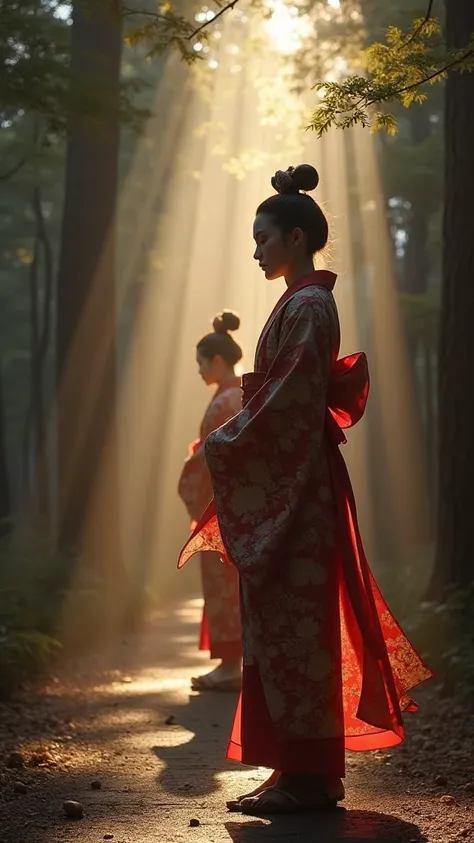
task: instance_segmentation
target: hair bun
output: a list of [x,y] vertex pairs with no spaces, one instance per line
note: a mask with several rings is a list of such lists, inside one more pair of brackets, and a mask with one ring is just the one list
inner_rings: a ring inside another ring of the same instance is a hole
[[240,318],[234,311],[224,311],[218,314],[217,314],[212,323],[213,327],[215,333],[224,333],[236,331],[240,326]]
[[271,184],[276,191],[281,194],[296,194],[303,190],[304,192],[313,190],[318,186],[319,180],[319,176],[317,171],[312,165],[302,164],[295,168],[290,167],[285,171],[278,170],[271,180]]

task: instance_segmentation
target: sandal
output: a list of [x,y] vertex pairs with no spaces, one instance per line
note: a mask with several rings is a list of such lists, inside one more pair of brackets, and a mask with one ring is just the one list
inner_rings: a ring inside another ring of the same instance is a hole
[[257,796],[277,783],[281,775],[279,771],[273,771],[271,775],[256,788],[250,792],[239,796],[235,799],[226,802],[227,807],[230,812],[240,812],[240,804],[242,800]]
[[193,677],[191,681],[191,688],[195,691],[208,691],[231,692],[237,693],[241,691],[241,677],[239,676],[226,679],[217,680],[212,677],[212,674],[206,674],[199,677]]
[[[335,808],[339,800],[321,791],[312,799],[305,802],[287,791],[274,787],[264,790],[258,797],[245,798],[238,803],[238,808],[229,808],[230,811],[239,811],[244,814],[255,816],[294,814],[318,810],[326,810]],[[277,796],[277,798],[267,798]]]

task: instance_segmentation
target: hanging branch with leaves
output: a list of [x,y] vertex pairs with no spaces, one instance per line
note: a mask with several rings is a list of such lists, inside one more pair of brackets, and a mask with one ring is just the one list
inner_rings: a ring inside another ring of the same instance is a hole
[[426,101],[428,95],[427,86],[442,81],[450,71],[467,72],[474,70],[474,32],[462,49],[448,49],[443,39],[440,21],[432,15],[434,2],[430,0],[425,16],[414,21],[410,30],[406,32],[397,27],[389,27],[385,41],[372,44],[363,54],[367,76],[351,76],[340,82],[318,82],[315,87],[322,100],[320,106],[313,112],[309,126],[321,137],[330,127],[347,128],[356,124],[370,127],[372,132],[382,129],[393,135],[398,129],[394,115],[385,107],[388,102],[397,102],[405,107]]
[[198,59],[198,54],[194,51],[191,43],[197,36],[201,36],[212,25],[225,14],[234,8],[239,0],[232,0],[224,5],[217,3],[217,11],[211,13],[199,26],[195,27],[195,22],[176,12],[172,3],[167,0],[160,5],[158,12],[140,8],[138,3],[136,8],[131,8],[125,3],[121,3],[121,11],[126,24],[125,42],[130,46],[138,44],[146,44],[151,57],[163,53],[168,47],[173,46],[178,49],[183,59],[188,62]]

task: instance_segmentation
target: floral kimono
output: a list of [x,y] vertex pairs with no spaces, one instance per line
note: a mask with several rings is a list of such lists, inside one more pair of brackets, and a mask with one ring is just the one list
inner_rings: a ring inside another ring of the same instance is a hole
[[[202,551],[201,556],[201,570],[204,600],[204,607],[201,626],[200,649],[210,651],[211,659],[240,659],[242,647],[239,602],[239,588],[238,575],[235,569],[222,563],[218,553]],[[233,378],[219,388],[207,409],[200,430],[200,439],[190,444],[190,454],[185,463],[179,482],[178,492],[184,503],[192,520],[191,530],[202,515],[212,498],[212,486],[204,451],[204,441],[209,434],[237,413],[241,409],[242,395],[240,378]]]
[[364,555],[351,485],[340,449],[345,440],[343,429],[355,424],[364,413],[369,387],[367,364],[364,353],[339,359],[339,323],[332,291],[337,276],[327,271],[316,271],[288,289],[269,318],[257,346],[254,372],[243,377],[243,410],[206,439],[205,450],[215,496],[180,556],[179,566],[198,550],[214,549],[240,573],[244,653],[243,685],[227,756],[247,764],[282,770],[344,776],[344,749],[369,750],[398,744],[404,737],[402,711],[417,709],[405,692],[432,675],[405,636],[382,598]]

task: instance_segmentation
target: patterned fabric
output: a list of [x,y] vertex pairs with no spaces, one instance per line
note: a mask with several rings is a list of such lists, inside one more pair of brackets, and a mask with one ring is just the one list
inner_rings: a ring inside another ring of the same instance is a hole
[[[239,603],[239,580],[237,572],[232,567],[222,564],[219,554],[204,551],[201,555],[201,571],[204,605],[200,639],[200,649],[209,650],[211,659],[238,659],[241,654],[241,629]],[[200,439],[192,443],[179,481],[178,492],[185,504],[193,526],[201,516],[212,497],[212,487],[204,451],[204,441],[209,434],[237,413],[241,407],[241,387],[239,378],[234,378],[219,388],[207,409],[200,430]]]
[[189,455],[184,465],[178,484],[178,493],[185,505],[192,522],[196,522],[202,515],[213,496],[212,485],[204,451],[204,443],[209,434],[213,432],[240,411],[242,402],[241,381],[236,377],[221,386],[217,391],[207,409],[201,424],[199,439],[191,443],[189,447]]
[[[346,441],[342,429],[355,423],[363,413],[369,387],[364,354],[338,361],[339,323],[327,273],[316,272],[286,293],[267,323],[258,344],[254,372],[243,379],[247,403],[239,414],[207,438],[205,449],[214,489],[214,502],[201,519],[182,554],[180,565],[198,550],[213,548],[240,573],[244,656],[243,712],[252,708],[245,696],[245,666],[257,669],[277,742],[342,740],[348,749],[373,749],[398,743],[403,737],[402,709],[415,709],[405,692],[432,675],[403,633],[384,602],[366,561],[360,537],[351,486],[339,446]],[[248,757],[244,743],[252,729],[240,730],[239,715],[234,724],[230,755],[234,758]]]
[[200,554],[202,583],[204,602],[204,609],[200,640],[200,650],[210,651],[210,659],[234,660],[242,657],[241,623],[239,605],[239,579],[236,570],[230,566],[223,564],[219,554],[210,552],[204,552]]

